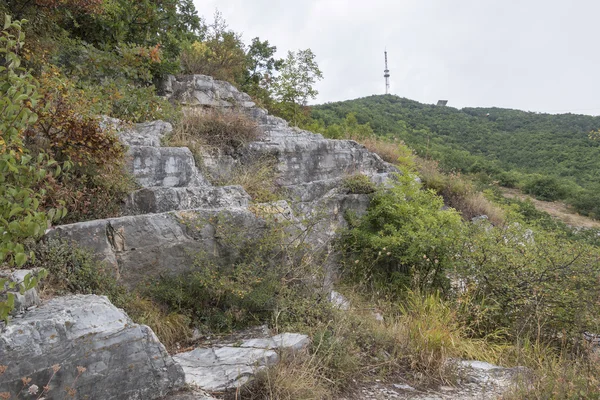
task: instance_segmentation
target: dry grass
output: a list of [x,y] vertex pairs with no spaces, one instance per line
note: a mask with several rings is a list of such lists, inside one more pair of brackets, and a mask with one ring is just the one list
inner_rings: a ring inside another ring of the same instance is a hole
[[183,113],[182,117],[167,140],[169,146],[189,147],[195,155],[201,153],[201,148],[214,148],[222,150],[236,150],[244,146],[248,143],[260,139],[263,134],[257,123],[243,114],[233,111],[196,108],[187,108]]
[[385,161],[396,165],[405,170],[413,170],[415,166],[413,153],[402,141],[390,140],[374,136],[365,138],[357,137],[350,137],[351,140],[354,140],[362,144],[370,151],[377,154]]
[[443,174],[439,169],[436,161],[417,158],[417,164],[419,173],[426,187],[434,190],[443,197],[446,203],[460,212],[465,219],[470,219],[482,215],[486,215],[491,222],[496,225],[501,225],[505,220],[505,214],[504,210],[486,198],[482,193],[475,190],[471,182],[466,179],[459,174]]
[[216,184],[224,186],[229,185],[241,185],[254,201],[259,203],[276,201],[281,199],[280,187],[276,183],[278,159],[273,156],[265,155],[252,160],[246,160],[245,164],[237,166],[227,178],[219,180]]
[[183,315],[175,313],[167,313],[157,304],[151,300],[135,295],[126,303],[126,311],[131,318],[137,323],[147,325],[151,328],[168,350],[175,350],[178,345],[183,345],[191,336],[191,331],[189,327],[189,318]]
[[[435,295],[423,295],[410,291],[402,308],[390,304],[374,306],[357,295],[350,295],[353,308],[346,311],[335,310],[319,323],[299,329],[311,335],[312,345],[308,353],[295,357],[284,357],[283,362],[263,372],[253,384],[238,398],[245,399],[330,399],[349,392],[362,382],[383,379],[400,374],[414,386],[424,388],[433,384],[452,383],[457,377],[450,358],[465,358],[497,362],[504,357],[507,346],[494,344],[488,339],[470,339],[452,307]],[[374,310],[383,311],[385,322],[378,321],[373,314]]]
[[530,342],[524,341],[513,356],[515,365],[521,365],[529,368],[529,373],[524,376],[513,389],[502,397],[506,400],[520,400],[529,399],[534,400],[557,399],[600,399],[600,356],[589,348],[583,348],[579,354],[565,351],[559,353],[555,348],[543,345],[538,342]]
[[327,382],[321,374],[317,358],[305,351],[297,354],[283,354],[279,363],[275,366],[264,370],[258,373],[255,380],[248,386],[243,388],[240,393],[235,394],[234,399],[262,400],[266,399],[273,400],[322,400],[331,399],[332,393]]

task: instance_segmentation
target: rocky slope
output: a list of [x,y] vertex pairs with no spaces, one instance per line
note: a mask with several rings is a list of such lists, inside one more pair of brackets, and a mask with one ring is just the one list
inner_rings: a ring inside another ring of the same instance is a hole
[[[0,334],[0,365],[8,365],[7,371],[0,375],[0,391],[17,392],[23,388],[22,377],[29,377],[41,389],[50,379],[54,398],[60,398],[74,386],[81,397],[112,399],[158,398],[188,382],[201,384],[210,389],[228,389],[246,381],[257,366],[266,366],[278,359],[274,348],[305,345],[307,337],[287,336],[278,344],[279,337],[257,339],[238,346],[217,346],[179,355],[173,361],[148,327],[133,324],[125,314],[110,304],[106,298],[91,296],[71,296],[52,300],[21,315]],[[166,273],[176,274],[185,270],[192,264],[194,255],[200,252],[224,262],[236,255],[218,231],[219,226],[231,226],[251,237],[265,228],[265,221],[248,207],[253,199],[239,186],[215,187],[195,164],[193,155],[187,147],[161,147],[161,139],[173,129],[167,122],[155,121],[124,128],[118,126],[120,139],[129,146],[130,170],[140,187],[126,201],[123,217],[91,221],[55,227],[48,235],[67,238],[92,251],[96,257],[111,266],[121,281],[133,287],[144,279]],[[204,76],[194,76],[168,80],[165,86],[167,96],[188,106],[234,108],[254,119],[264,132],[264,137],[237,154],[207,156],[203,172],[216,175],[264,155],[277,158],[277,184],[287,191],[289,200],[261,206],[297,222],[297,229],[304,229],[302,219],[318,210],[324,217],[309,239],[314,250],[327,251],[328,244],[338,227],[345,223],[342,213],[349,208],[361,213],[368,205],[368,196],[351,194],[340,186],[343,176],[360,172],[378,183],[385,182],[394,168],[356,142],[328,140],[321,136],[291,128],[285,121],[271,116],[255,106],[247,96],[226,83]],[[87,369],[78,378],[78,366]],[[118,121],[105,120],[105,124],[118,124]]]
[[[286,122],[255,106],[250,97],[227,83],[198,75],[179,78],[169,77],[163,88],[165,96],[186,106],[225,109],[245,114],[257,122],[264,133],[263,138],[234,153],[208,153],[203,156],[204,165],[198,168],[188,147],[162,147],[162,139],[173,129],[167,122],[155,121],[124,128],[115,120],[106,120],[105,124],[116,124],[121,140],[129,146],[130,170],[141,188],[129,196],[124,206],[124,216],[55,227],[48,235],[67,238],[92,251],[98,259],[110,265],[121,282],[133,287],[148,278],[162,274],[177,274],[188,269],[199,252],[224,264],[234,258],[236,251],[222,234],[222,227],[233,227],[249,239],[267,227],[263,214],[280,215],[298,230],[307,230],[306,219],[320,216],[307,238],[314,254],[330,252],[330,243],[337,230],[345,225],[344,214],[349,209],[359,214],[368,208],[368,195],[352,194],[341,185],[345,176],[362,173],[375,183],[386,184],[396,169],[356,142],[325,139],[321,136],[289,127]],[[308,338],[302,335],[286,334],[271,337],[267,333],[237,341],[208,344],[171,357],[148,327],[135,324],[103,296],[71,296],[53,299],[40,306],[35,293],[30,293],[31,301],[22,305],[18,317],[0,333],[0,392],[16,393],[36,385],[39,394],[47,384],[51,389],[46,398],[61,399],[75,393],[77,398],[132,399],[211,399],[202,391],[168,394],[182,388],[185,383],[214,391],[234,389],[248,380],[257,370],[278,361],[278,350],[298,351],[308,345]],[[241,186],[213,186],[209,182],[264,156],[277,159],[276,180],[288,197],[273,204],[255,204]],[[402,391],[366,391],[360,398],[401,398]],[[425,398],[406,392],[408,398]]]

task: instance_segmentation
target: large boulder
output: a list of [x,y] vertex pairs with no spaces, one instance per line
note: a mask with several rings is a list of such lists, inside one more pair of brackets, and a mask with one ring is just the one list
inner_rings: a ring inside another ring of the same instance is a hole
[[[39,396],[42,392],[47,384],[50,390],[42,396],[49,399],[85,398],[106,400],[119,399],[156,399],[184,385],[184,375],[182,369],[170,356],[149,327],[133,323],[125,313],[111,304],[106,297],[91,295],[77,295],[53,299],[13,321],[0,332],[0,365],[7,367],[5,372],[0,374],[0,392],[7,392],[14,396],[22,390],[22,394],[38,389]],[[23,378],[27,382],[25,390]]]

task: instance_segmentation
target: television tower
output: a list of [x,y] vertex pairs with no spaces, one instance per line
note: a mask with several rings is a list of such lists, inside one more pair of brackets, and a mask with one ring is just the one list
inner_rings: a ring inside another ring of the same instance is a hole
[[386,49],[384,53],[385,57],[385,67],[384,74],[386,89],[385,94],[389,94],[390,83],[389,81],[390,75],[388,67],[387,52],[387,50]]

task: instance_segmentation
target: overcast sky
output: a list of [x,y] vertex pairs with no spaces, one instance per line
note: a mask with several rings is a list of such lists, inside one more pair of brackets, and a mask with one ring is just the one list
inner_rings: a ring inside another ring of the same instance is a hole
[[257,36],[277,46],[280,58],[290,50],[312,48],[325,79],[318,84],[318,103],[344,100],[384,93],[384,50],[387,46],[391,79],[391,93],[426,103],[434,103],[441,99],[449,99],[449,106],[461,107],[494,106],[544,112],[568,112],[600,115],[600,0],[310,0],[194,0],[200,14],[210,21],[216,8],[220,10],[232,29],[242,33],[246,43]]

